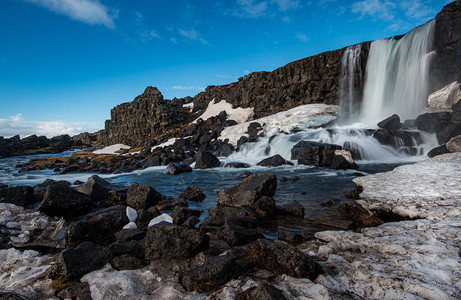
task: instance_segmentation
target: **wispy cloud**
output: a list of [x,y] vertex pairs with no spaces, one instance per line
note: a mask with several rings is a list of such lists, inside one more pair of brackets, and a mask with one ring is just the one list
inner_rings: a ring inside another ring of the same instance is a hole
[[117,11],[113,10],[112,11],[106,6],[102,4],[97,0],[22,0],[42,7],[43,7],[55,13],[69,17],[74,20],[93,25],[103,25],[111,29],[115,29],[114,19],[117,15]]
[[251,18],[255,18],[266,15],[267,10],[268,6],[266,1],[256,2],[258,1],[250,0],[237,0],[237,2],[238,8],[235,10],[234,15]]
[[368,15],[369,16],[385,20],[392,20],[395,18],[394,13],[394,9],[398,6],[394,2],[377,0],[366,0],[362,1],[357,1],[351,4],[352,12],[360,14],[359,18],[362,18]]
[[64,120],[46,121],[32,121],[24,120],[22,114],[17,114],[6,119],[0,119],[0,136],[9,137],[16,135],[20,135],[22,137],[28,136],[33,134],[40,135],[44,135],[48,137],[51,137],[64,134],[74,135],[83,132],[94,132],[102,128],[97,127],[95,123],[87,122],[68,122]]
[[190,40],[197,40],[206,45],[209,45],[209,43],[204,39],[200,36],[199,32],[193,29],[187,30],[182,29],[178,29],[178,33],[182,36]]
[[300,33],[299,33],[295,35],[295,39],[296,39],[302,42],[307,42],[311,39],[309,37],[304,34]]
[[206,89],[205,88],[200,86],[173,86],[170,88],[177,90],[198,90],[202,91]]
[[433,15],[435,15],[436,11],[428,6],[424,3],[419,0],[406,0],[399,3],[399,7],[405,12],[405,16],[411,19],[418,20],[423,20]]
[[296,9],[300,7],[300,1],[298,0],[273,0],[270,2],[277,4],[279,8],[280,11],[286,11],[292,9]]

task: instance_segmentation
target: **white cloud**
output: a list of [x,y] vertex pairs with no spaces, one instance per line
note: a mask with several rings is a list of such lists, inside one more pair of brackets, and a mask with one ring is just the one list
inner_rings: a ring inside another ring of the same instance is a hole
[[310,40],[310,38],[304,34],[301,33],[297,33],[299,34],[296,34],[295,39],[296,39],[302,42],[306,42]]
[[352,12],[360,14],[359,18],[363,18],[367,15],[385,20],[394,20],[394,9],[398,6],[394,2],[377,0],[366,0],[362,1],[357,1],[351,4]]
[[272,3],[276,3],[278,6],[280,11],[286,11],[292,9],[296,9],[300,7],[300,3],[299,0],[272,0]]
[[205,88],[204,87],[196,86],[173,86],[170,88],[178,90],[205,90]]
[[20,135],[22,138],[34,134],[39,135],[44,135],[50,138],[51,137],[64,134],[74,135],[83,132],[94,132],[100,129],[94,123],[86,122],[68,122],[63,120],[49,121],[28,121],[23,119],[22,114],[17,114],[7,119],[0,119],[0,136],[9,137],[16,135]]
[[92,25],[103,25],[111,29],[115,28],[114,19],[116,14],[115,11],[109,12],[109,8],[99,2],[99,0],[23,0],[26,2],[41,6],[55,13],[69,17],[74,20],[80,21]]
[[286,23],[290,23],[291,21],[290,17],[286,16],[285,15],[282,19],[282,22]]
[[210,45],[209,44],[205,39],[201,38],[200,34],[195,30],[193,29],[188,30],[178,29],[179,34],[184,37],[191,40],[197,40],[206,45]]
[[400,2],[399,7],[405,12],[405,16],[411,19],[419,20],[424,19],[436,14],[436,11],[432,9],[425,4],[423,3],[419,0],[406,0]]
[[160,39],[160,35],[154,30],[146,30],[144,31],[138,31],[138,35],[140,36],[142,42],[151,41],[149,40],[156,39]]
[[251,18],[255,18],[266,15],[267,10],[267,3],[268,2],[264,1],[258,3],[253,0],[237,0],[238,8],[234,13],[235,15],[245,17]]

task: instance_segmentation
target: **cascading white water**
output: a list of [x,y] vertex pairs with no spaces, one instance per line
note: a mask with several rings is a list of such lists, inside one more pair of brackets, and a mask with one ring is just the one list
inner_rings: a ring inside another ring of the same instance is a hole
[[362,53],[362,44],[359,44],[347,47],[343,54],[341,64],[341,70],[339,83],[340,95],[340,101],[342,120],[345,123],[351,122],[358,110],[360,102],[360,96],[358,93],[358,86],[356,86],[356,81],[362,82],[362,63],[361,59]]
[[394,114],[398,114],[402,120],[413,118],[422,112],[427,101],[429,67],[430,61],[434,54],[431,49],[435,25],[435,19],[415,29],[400,38],[382,39],[371,43],[366,69],[364,90],[360,120],[365,124],[373,126],[378,122]]

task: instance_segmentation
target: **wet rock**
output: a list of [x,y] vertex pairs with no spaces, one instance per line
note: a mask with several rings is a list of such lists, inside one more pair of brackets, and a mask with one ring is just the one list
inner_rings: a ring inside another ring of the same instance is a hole
[[259,268],[267,270],[275,274],[286,274],[296,278],[308,278],[311,280],[315,280],[320,273],[322,273],[322,268],[308,256],[295,247],[280,241],[271,241],[261,239],[252,244],[246,259]]
[[201,293],[211,291],[216,289],[230,280],[239,276],[240,272],[236,262],[233,257],[226,255],[216,256],[207,257],[204,263],[200,266],[184,274],[180,278],[180,282],[186,291],[193,291]]
[[209,237],[206,235],[201,233],[197,230],[191,229],[183,226],[162,222],[156,225],[148,227],[147,235],[145,239],[145,256],[146,260],[153,260],[163,258],[172,259],[170,258],[181,259],[191,258],[199,253],[209,248]]
[[100,246],[90,242],[85,242],[74,248],[69,248],[65,250],[59,255],[53,268],[50,274],[51,278],[55,279],[57,278],[62,279],[75,280],[90,272],[101,268],[111,260],[111,252]]
[[284,182],[291,181],[289,182],[294,182],[300,179],[299,177],[295,176],[290,178],[288,177],[281,177],[279,180],[279,181]]
[[4,202],[9,203],[15,204],[16,205],[25,207],[30,205],[34,203],[35,202],[34,193],[34,188],[27,186],[16,186],[14,187],[4,188],[2,193],[4,198]]
[[368,227],[377,226],[383,224],[383,223],[380,219],[373,215],[370,215],[367,210],[356,204],[352,204],[344,203],[337,208],[341,216],[345,219],[350,220],[354,222],[354,226],[359,227],[364,227],[362,226]]
[[291,242],[300,243],[303,241],[303,235],[300,233],[295,232],[282,228],[279,227],[277,233],[277,237],[279,240],[283,240]]
[[186,220],[183,224],[185,226],[189,228],[194,229],[196,225],[200,223],[200,219],[199,218],[195,216],[192,216]]
[[88,283],[84,282],[85,283],[80,283],[73,286],[65,289],[60,292],[56,295],[62,299],[84,300],[92,300],[91,294],[90,287]]
[[192,168],[187,164],[181,163],[169,163],[167,166],[166,170],[165,168],[165,173],[171,175],[175,175],[187,172],[192,172]]
[[116,270],[133,270],[138,269],[143,267],[143,264],[141,260],[135,257],[126,254],[112,258],[111,263],[112,267]]
[[439,146],[438,146],[430,150],[427,154],[427,156],[431,158],[436,156],[439,155],[446,154],[451,152],[447,149],[446,144],[444,144]]
[[400,117],[396,114],[393,114],[393,115],[383,120],[376,125],[380,128],[382,128],[392,130],[398,130],[402,128],[402,125],[400,121]]
[[194,209],[190,208],[176,206],[173,210],[170,216],[174,219],[173,220],[174,224],[178,224],[179,225],[183,224],[186,220],[193,216],[197,217],[197,218],[201,216],[202,211],[198,209]]
[[297,159],[299,164],[319,166],[322,167],[330,167],[335,156],[334,151],[337,150],[341,150],[341,146],[332,144],[327,144],[315,142],[305,141],[301,141],[292,148],[291,153],[291,159],[293,160]]
[[248,132],[249,137],[248,140],[249,142],[253,142],[257,141],[258,138],[263,135],[263,129],[260,123],[256,122],[251,122],[253,123],[250,123],[247,130]]
[[154,155],[145,160],[145,161],[142,165],[142,166],[144,169],[150,167],[160,166],[162,165],[162,161],[159,155]]
[[293,164],[287,161],[281,156],[278,154],[271,157],[265,159],[256,164],[256,165],[269,167],[270,166],[275,167],[283,165],[289,165]]
[[251,300],[255,299],[276,300],[282,300],[286,299],[281,290],[278,289],[273,286],[266,283],[264,283],[256,287],[254,287],[247,290],[237,295],[236,300]]
[[405,130],[412,130],[417,129],[416,122],[416,120],[414,119],[408,119],[410,120],[405,120],[402,126],[402,129]]
[[277,206],[277,212],[278,214],[289,215],[299,217],[304,217],[305,208],[302,205],[302,204],[295,200],[291,200],[291,201],[280,206]]
[[129,221],[129,220],[126,214],[126,207],[121,205],[115,206],[95,212],[91,214],[87,215],[86,220],[89,222],[96,222],[106,226],[110,228],[114,232],[122,229]]
[[89,195],[93,202],[98,202],[105,199],[108,199],[108,195],[109,191],[113,190],[115,187],[111,184],[97,175],[94,175],[89,178],[85,184],[76,188],[76,190],[82,193]]
[[224,168],[249,168],[250,166],[249,164],[237,162],[229,162],[224,165]]
[[[274,174],[266,173],[264,174],[257,174],[249,176],[241,183],[236,186],[226,189],[221,190],[218,194],[217,202],[222,205],[238,207],[247,206],[253,209],[262,208],[256,204],[263,196],[272,197],[275,193],[277,185],[277,179]],[[267,207],[269,213],[272,209],[272,207]]]
[[431,133],[435,133],[445,127],[448,123],[450,119],[450,113],[448,112],[437,112],[433,113],[426,113],[418,116],[415,121],[415,126],[416,124],[417,129]]
[[206,196],[200,188],[201,187],[195,186],[190,186],[180,194],[178,198],[181,198],[190,201],[199,202],[203,201],[206,197]]
[[360,194],[362,193],[363,189],[361,186],[356,185],[355,189],[348,191],[344,192],[344,195],[349,198],[355,200],[360,199]]
[[67,218],[79,215],[90,210],[91,208],[91,200],[89,196],[85,194],[79,192],[75,190],[70,187],[62,185],[49,185],[46,190],[43,201],[42,201],[37,209],[51,216],[61,216]]
[[105,246],[115,241],[115,236],[112,231],[109,227],[103,224],[96,222],[75,222],[70,224],[66,233],[65,237],[66,243],[66,247],[76,247],[84,242],[90,242]]
[[200,169],[215,168],[220,166],[220,162],[218,158],[210,152],[206,151],[201,151],[196,154],[195,159],[196,161],[195,168]]
[[360,168],[359,167],[356,163],[352,161],[352,163],[342,155],[335,155],[332,162],[330,167],[333,169],[338,170],[356,169]]
[[250,243],[258,239],[264,237],[257,231],[257,225],[255,221],[249,218],[241,217],[230,217],[225,219],[224,225],[218,232],[218,237],[222,240],[226,241],[231,247],[240,246]]
[[136,209],[143,209],[151,207],[156,205],[160,201],[162,201],[162,197],[160,193],[159,193],[153,188],[148,185],[141,185],[134,182],[129,189],[127,195],[127,204],[132,207]]

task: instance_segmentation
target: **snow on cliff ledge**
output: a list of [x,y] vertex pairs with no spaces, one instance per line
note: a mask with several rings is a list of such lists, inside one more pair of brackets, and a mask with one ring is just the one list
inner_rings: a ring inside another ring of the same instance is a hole
[[219,115],[220,111],[221,112],[225,110],[228,116],[228,120],[233,120],[240,124],[245,122],[253,116],[254,112],[254,108],[241,108],[239,107],[234,109],[231,103],[227,103],[224,99],[217,103],[216,104],[214,99],[209,103],[205,112],[198,118],[193,122],[195,122],[200,118],[205,121],[211,117]]
[[308,104],[300,106],[265,117],[225,128],[222,132],[219,138],[221,140],[229,139],[229,143],[230,143],[236,146],[239,138],[243,136],[248,136],[247,131],[249,124],[253,122],[257,122],[261,124],[264,130],[265,135],[268,136],[276,134],[280,132],[290,133],[290,131],[296,128],[304,129],[321,126],[334,120],[339,115],[340,107],[335,105],[317,104]]

